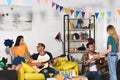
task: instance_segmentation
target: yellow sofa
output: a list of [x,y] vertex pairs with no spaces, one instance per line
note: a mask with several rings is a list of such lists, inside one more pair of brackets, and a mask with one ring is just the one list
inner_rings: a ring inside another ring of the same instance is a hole
[[[30,67],[32,66],[29,66],[29,68],[24,68],[24,66],[19,70],[18,75],[18,80],[45,80],[45,78],[43,74],[41,73],[36,73],[33,71],[29,71],[31,70]],[[55,66],[54,67],[54,68],[59,70],[60,71],[65,71],[74,70],[77,76],[79,74],[78,65],[77,63],[68,61],[67,62],[66,57],[63,58],[59,58],[58,60],[58,64]],[[25,70],[28,69],[27,71]],[[25,63],[24,62],[24,64],[25,64]]]

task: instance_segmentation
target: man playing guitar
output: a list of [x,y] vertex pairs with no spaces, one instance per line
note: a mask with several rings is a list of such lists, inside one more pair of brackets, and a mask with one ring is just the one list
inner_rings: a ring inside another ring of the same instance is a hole
[[[50,78],[49,73],[53,73],[54,75],[54,76],[58,74],[58,71],[51,67],[50,67],[49,63],[48,66],[45,68],[42,67],[44,67],[43,64],[43,63],[52,59],[53,59],[53,57],[51,53],[46,51],[45,50],[45,45],[42,43],[38,43],[37,48],[38,53],[37,54],[33,54],[30,59],[29,58],[28,64],[32,66],[36,66],[38,69],[44,68],[43,69],[39,71],[39,73],[43,73],[45,76],[45,78],[49,78],[49,76]],[[57,63],[58,58],[57,60],[56,58],[56,61],[51,61],[53,62],[52,65],[56,65]],[[55,63],[54,64],[54,62],[55,62]]]

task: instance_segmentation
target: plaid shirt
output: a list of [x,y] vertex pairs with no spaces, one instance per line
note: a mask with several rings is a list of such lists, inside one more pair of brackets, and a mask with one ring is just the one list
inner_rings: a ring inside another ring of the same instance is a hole
[[[85,53],[84,55],[83,53],[82,59],[83,63],[82,64],[82,72],[84,72],[89,71],[89,67],[90,63],[86,63],[87,60],[89,60],[89,53]],[[95,61],[96,66],[97,70],[100,70],[100,65],[103,64],[103,59],[99,59]],[[95,52],[94,54],[99,54]]]

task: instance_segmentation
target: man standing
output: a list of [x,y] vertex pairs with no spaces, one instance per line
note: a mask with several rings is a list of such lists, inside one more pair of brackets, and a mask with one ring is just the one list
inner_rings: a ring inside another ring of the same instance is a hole
[[94,52],[94,44],[92,43],[87,43],[86,47],[87,47],[88,52],[84,54],[83,53],[82,59],[83,63],[82,67],[84,68],[82,68],[83,74],[84,76],[88,77],[88,80],[100,80],[101,76],[101,73],[99,69],[100,69],[100,59],[98,59],[96,58],[95,60],[94,56],[98,53]]
[[[37,54],[33,54],[31,57],[31,58],[28,62],[29,65],[34,66],[38,66],[36,67],[41,68],[43,66],[41,61],[40,63],[39,61],[42,60],[43,60],[43,62],[53,59],[52,54],[49,52],[45,51],[45,45],[42,43],[38,43],[37,48],[38,53]],[[43,73],[45,76],[45,78],[49,78],[49,76],[50,78],[49,73],[53,73],[54,75],[54,76],[58,74],[58,71],[54,69],[52,67],[51,68],[49,64],[48,67],[40,71],[39,73]],[[35,60],[39,60],[38,62],[34,63],[32,62]],[[55,64],[55,63],[54,62],[54,64]]]

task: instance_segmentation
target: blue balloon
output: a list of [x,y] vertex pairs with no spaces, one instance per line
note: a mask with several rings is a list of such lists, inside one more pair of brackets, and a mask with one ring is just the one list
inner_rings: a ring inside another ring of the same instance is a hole
[[4,41],[4,45],[7,47],[8,45],[9,48],[12,47],[13,43],[14,44],[13,40],[7,39]]

